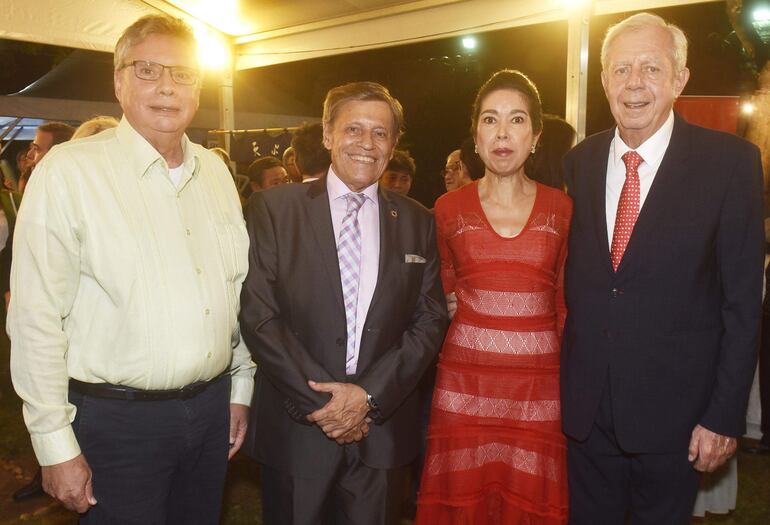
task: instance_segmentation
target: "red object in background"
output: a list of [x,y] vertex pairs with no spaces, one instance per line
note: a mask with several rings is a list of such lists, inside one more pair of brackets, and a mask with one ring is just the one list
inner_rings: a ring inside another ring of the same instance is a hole
[[736,133],[739,113],[739,97],[729,96],[682,96],[674,103],[674,109],[689,123],[725,132]]

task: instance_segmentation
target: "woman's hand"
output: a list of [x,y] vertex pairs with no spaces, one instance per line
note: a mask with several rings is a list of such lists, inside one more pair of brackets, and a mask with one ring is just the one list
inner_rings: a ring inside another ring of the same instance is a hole
[[450,292],[452,293],[446,294],[446,298],[448,314],[450,320],[453,319],[457,309],[457,298],[455,292]]

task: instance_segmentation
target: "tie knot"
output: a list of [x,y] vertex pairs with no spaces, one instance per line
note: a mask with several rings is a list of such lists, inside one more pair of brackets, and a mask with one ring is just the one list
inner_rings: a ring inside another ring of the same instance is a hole
[[626,167],[627,175],[631,173],[637,173],[638,166],[643,162],[643,158],[635,151],[631,150],[622,155],[622,159]]
[[347,214],[358,212],[361,207],[366,199],[366,195],[359,193],[354,193],[352,192],[345,195],[345,197],[347,200]]

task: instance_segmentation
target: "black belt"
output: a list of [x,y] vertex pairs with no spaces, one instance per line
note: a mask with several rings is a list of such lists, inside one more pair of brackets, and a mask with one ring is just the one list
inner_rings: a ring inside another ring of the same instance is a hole
[[70,378],[69,383],[69,388],[77,393],[98,398],[122,400],[141,401],[182,400],[190,399],[198,395],[219,380],[229,374],[229,369],[210,380],[196,382],[178,389],[166,390],[143,390],[121,385],[117,385],[106,383],[89,383]]

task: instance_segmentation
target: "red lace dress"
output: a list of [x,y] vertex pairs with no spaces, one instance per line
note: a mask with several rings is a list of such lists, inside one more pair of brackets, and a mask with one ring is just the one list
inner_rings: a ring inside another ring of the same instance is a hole
[[440,355],[428,434],[428,444],[415,523],[419,525],[475,525],[494,524],[563,525],[567,520],[566,445],[560,426],[559,369],[560,338],[564,320],[563,273],[572,203],[561,191],[538,184],[534,205],[525,227],[517,237],[506,238],[496,234],[483,213],[476,182],[440,197],[435,209],[444,289],[457,294],[458,306]]

